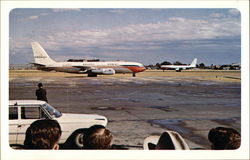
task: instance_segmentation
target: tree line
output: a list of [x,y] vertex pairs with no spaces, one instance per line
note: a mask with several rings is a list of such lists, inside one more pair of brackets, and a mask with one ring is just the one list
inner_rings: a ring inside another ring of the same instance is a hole
[[[207,67],[204,63],[200,63],[196,65],[196,68],[202,69],[206,69],[223,70],[240,70],[241,68],[241,64],[237,63],[236,65],[236,63],[228,64],[216,65],[212,64],[208,66]],[[161,63],[156,63],[155,65],[151,64],[149,65],[145,65],[147,69],[161,69],[161,66],[164,65],[188,65],[190,64],[186,64],[179,61],[176,61],[172,63],[168,61],[164,61]]]

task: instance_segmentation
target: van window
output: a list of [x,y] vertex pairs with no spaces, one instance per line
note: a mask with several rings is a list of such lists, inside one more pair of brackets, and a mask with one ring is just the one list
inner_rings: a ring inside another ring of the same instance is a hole
[[9,118],[10,120],[17,119],[18,119],[18,108],[16,107],[9,107]]
[[27,107],[21,107],[21,118],[24,119],[39,119],[44,118],[44,114],[42,110],[41,110],[39,106],[31,106]]

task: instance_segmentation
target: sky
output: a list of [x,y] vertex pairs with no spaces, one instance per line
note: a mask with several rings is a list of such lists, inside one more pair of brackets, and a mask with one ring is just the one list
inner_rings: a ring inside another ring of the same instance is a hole
[[33,55],[30,43],[35,40],[40,43],[52,59],[59,61],[65,61],[72,58],[91,59],[98,59],[106,61],[119,60],[139,62],[145,65],[160,63],[164,61],[168,61],[172,63],[178,61],[189,65],[194,58],[198,58],[198,63],[203,63],[206,65],[240,63],[241,55],[241,19],[240,12],[236,9],[231,8],[211,9],[176,9],[127,9],[113,8],[97,9],[75,8],[69,9],[50,8],[46,9],[16,8],[11,11],[9,17],[9,41],[10,45],[9,56],[9,64],[25,64],[34,62]]

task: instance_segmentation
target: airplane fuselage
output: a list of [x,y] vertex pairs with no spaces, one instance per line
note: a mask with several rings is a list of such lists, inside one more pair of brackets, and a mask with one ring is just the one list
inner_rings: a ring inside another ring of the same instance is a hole
[[186,69],[187,68],[191,68],[193,67],[189,67],[185,65],[165,65],[161,67],[164,68],[174,68],[172,69],[179,68]]
[[174,69],[178,72],[181,72],[179,71],[184,70],[192,68],[196,68],[197,60],[197,58],[195,58],[190,65],[163,65],[160,67],[164,70],[165,69]]
[[113,61],[107,61],[105,62],[57,62],[49,64],[44,65],[46,66],[41,67],[40,66],[41,70],[53,70],[62,72],[75,73],[84,73],[88,72],[80,67],[81,66],[86,67],[86,68],[90,67],[95,68],[111,68],[115,70],[115,73],[134,73],[141,72],[145,70],[145,68],[142,64],[135,62],[131,62]]

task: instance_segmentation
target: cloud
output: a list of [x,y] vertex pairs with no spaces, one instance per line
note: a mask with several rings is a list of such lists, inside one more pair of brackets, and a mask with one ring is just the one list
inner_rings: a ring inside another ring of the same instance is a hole
[[224,14],[216,13],[212,13],[210,16],[214,18],[221,18],[226,16]]
[[109,10],[109,12],[118,14],[122,14],[126,13],[126,10],[122,9],[124,10],[120,9],[111,9],[113,10]]
[[41,16],[45,16],[49,15],[49,13],[40,13]]
[[[223,39],[232,39],[235,37],[240,37],[240,19],[227,16],[218,15],[214,14],[214,16],[211,16],[205,19],[194,19],[179,17],[171,17],[162,22],[133,24],[124,26],[105,29],[86,29],[72,30],[68,29],[54,31],[46,30],[46,33],[39,34],[28,37],[17,39],[12,38],[10,49],[12,54],[27,52],[27,48],[31,49],[30,44],[29,43],[34,40],[40,42],[41,44],[48,53],[53,53],[55,60],[58,60],[57,57],[61,60],[64,58],[71,57],[72,55],[81,57],[84,55],[88,57],[112,59],[116,56],[121,59],[128,55],[134,53],[138,54],[143,52],[147,53],[151,52],[156,54],[155,50],[162,50],[167,48],[173,50],[179,47],[184,50],[187,48],[198,46],[210,47],[216,45],[216,47],[227,44],[215,42],[223,42]],[[230,13],[234,13],[234,11],[230,11]]]
[[[162,42],[167,44],[179,41],[183,41],[190,42],[196,40],[216,39],[220,38],[231,37],[240,35],[240,23],[237,21],[225,18],[220,20],[214,19],[203,20],[197,19],[199,20],[188,19],[177,17],[171,17],[167,21],[160,23],[134,24],[110,29],[88,30],[81,30],[63,31],[54,33],[50,33],[49,36],[42,36],[38,38],[41,42],[45,42],[46,48],[56,51],[63,47],[73,48],[77,48],[83,52],[88,52],[94,49],[94,50],[101,49],[117,51],[128,51],[144,49],[145,50],[151,50],[158,49],[162,47]],[[202,45],[208,45],[209,41],[205,44],[199,44]],[[187,46],[188,44],[184,45]]]
[[72,11],[79,11],[82,9],[78,8],[56,8],[51,10],[54,12],[59,12]]
[[31,16],[24,18],[22,18],[18,19],[18,22],[22,22],[27,21],[35,20],[39,18],[39,16],[33,15],[35,16]]
[[83,30],[61,31],[48,33],[47,32],[48,36],[41,36],[36,38],[42,40],[40,41],[46,42],[48,48],[55,49],[63,45],[82,48],[89,47],[102,47],[106,48],[110,47],[110,49],[118,48],[128,48],[123,46],[116,46],[117,44],[121,45],[129,43],[140,43],[145,42],[145,48],[155,46],[158,42],[165,41],[191,40],[204,39],[216,39],[220,37],[236,36],[240,36],[240,23],[235,20],[225,18],[220,20],[214,19],[203,20],[199,19],[187,19],[179,17],[170,17],[167,21],[160,23],[134,24],[121,27],[107,29],[91,30]]
[[227,12],[230,14],[234,16],[236,16],[240,15],[240,11],[236,9],[231,9]]
[[38,19],[38,16],[30,16],[29,19],[32,20]]
[[217,19],[222,18],[228,18],[233,17],[240,16],[240,11],[236,9],[229,9],[226,15],[226,13],[214,13],[210,14],[210,17],[215,18],[219,18]]

